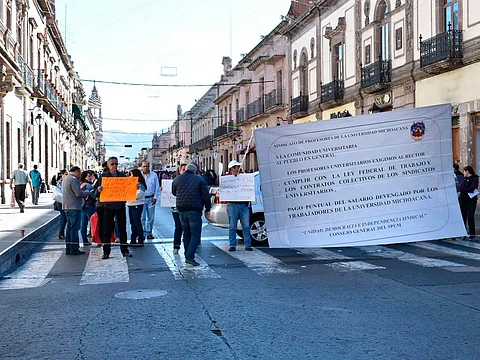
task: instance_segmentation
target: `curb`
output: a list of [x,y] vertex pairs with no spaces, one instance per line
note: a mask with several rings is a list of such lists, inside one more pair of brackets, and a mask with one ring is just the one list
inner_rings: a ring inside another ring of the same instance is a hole
[[61,217],[57,216],[32,231],[27,235],[17,241],[9,247],[0,253],[0,274],[4,274],[27,259],[34,250],[37,247],[42,244],[54,233],[58,232],[58,227]]

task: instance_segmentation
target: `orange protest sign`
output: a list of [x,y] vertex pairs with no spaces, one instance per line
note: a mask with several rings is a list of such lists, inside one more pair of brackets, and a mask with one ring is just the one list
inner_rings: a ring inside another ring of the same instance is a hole
[[138,181],[137,177],[102,177],[102,185],[104,188],[100,194],[100,202],[113,202],[128,201],[135,200],[136,198],[137,185]]

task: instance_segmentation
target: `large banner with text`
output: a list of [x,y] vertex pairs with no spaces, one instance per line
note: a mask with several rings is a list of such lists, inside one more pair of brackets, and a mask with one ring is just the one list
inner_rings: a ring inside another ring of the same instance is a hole
[[459,208],[452,165],[451,114],[451,104],[381,113],[368,115],[255,130],[255,137],[263,196],[266,223],[270,247],[314,247],[359,246],[410,242],[462,236],[466,235]]

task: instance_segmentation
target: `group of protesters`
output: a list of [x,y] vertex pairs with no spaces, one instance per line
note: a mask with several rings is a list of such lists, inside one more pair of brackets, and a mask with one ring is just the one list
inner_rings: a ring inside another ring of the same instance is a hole
[[[142,246],[146,238],[151,239],[155,238],[152,233],[155,215],[155,204],[160,195],[159,176],[150,170],[149,162],[143,162],[141,168],[130,170],[128,176],[137,177],[137,184],[136,199],[129,201],[113,201],[104,202],[100,201],[100,195],[103,190],[102,179],[109,177],[127,177],[125,173],[118,170],[118,161],[117,157],[111,157],[103,165],[103,171],[99,176],[96,172],[89,170],[82,171],[78,166],[72,166],[69,171],[63,170],[59,172],[57,179],[52,182],[61,194],[61,198],[56,200],[54,206],[61,214],[61,219],[58,238],[66,241],[66,255],[81,255],[86,253],[79,248],[80,235],[84,246],[92,245],[87,236],[91,235],[103,249],[102,259],[109,259],[111,252],[111,242],[119,241],[121,253],[125,257],[132,257],[128,246]],[[127,242],[127,223],[126,214],[127,206],[131,229],[130,245]],[[87,235],[88,223],[90,222],[91,233]]]

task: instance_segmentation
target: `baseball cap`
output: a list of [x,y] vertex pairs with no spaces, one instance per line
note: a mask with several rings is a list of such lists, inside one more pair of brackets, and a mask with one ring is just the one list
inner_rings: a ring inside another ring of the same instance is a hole
[[230,169],[235,166],[240,166],[243,164],[241,163],[236,160],[231,160],[233,161],[230,161],[228,165],[228,169]]

